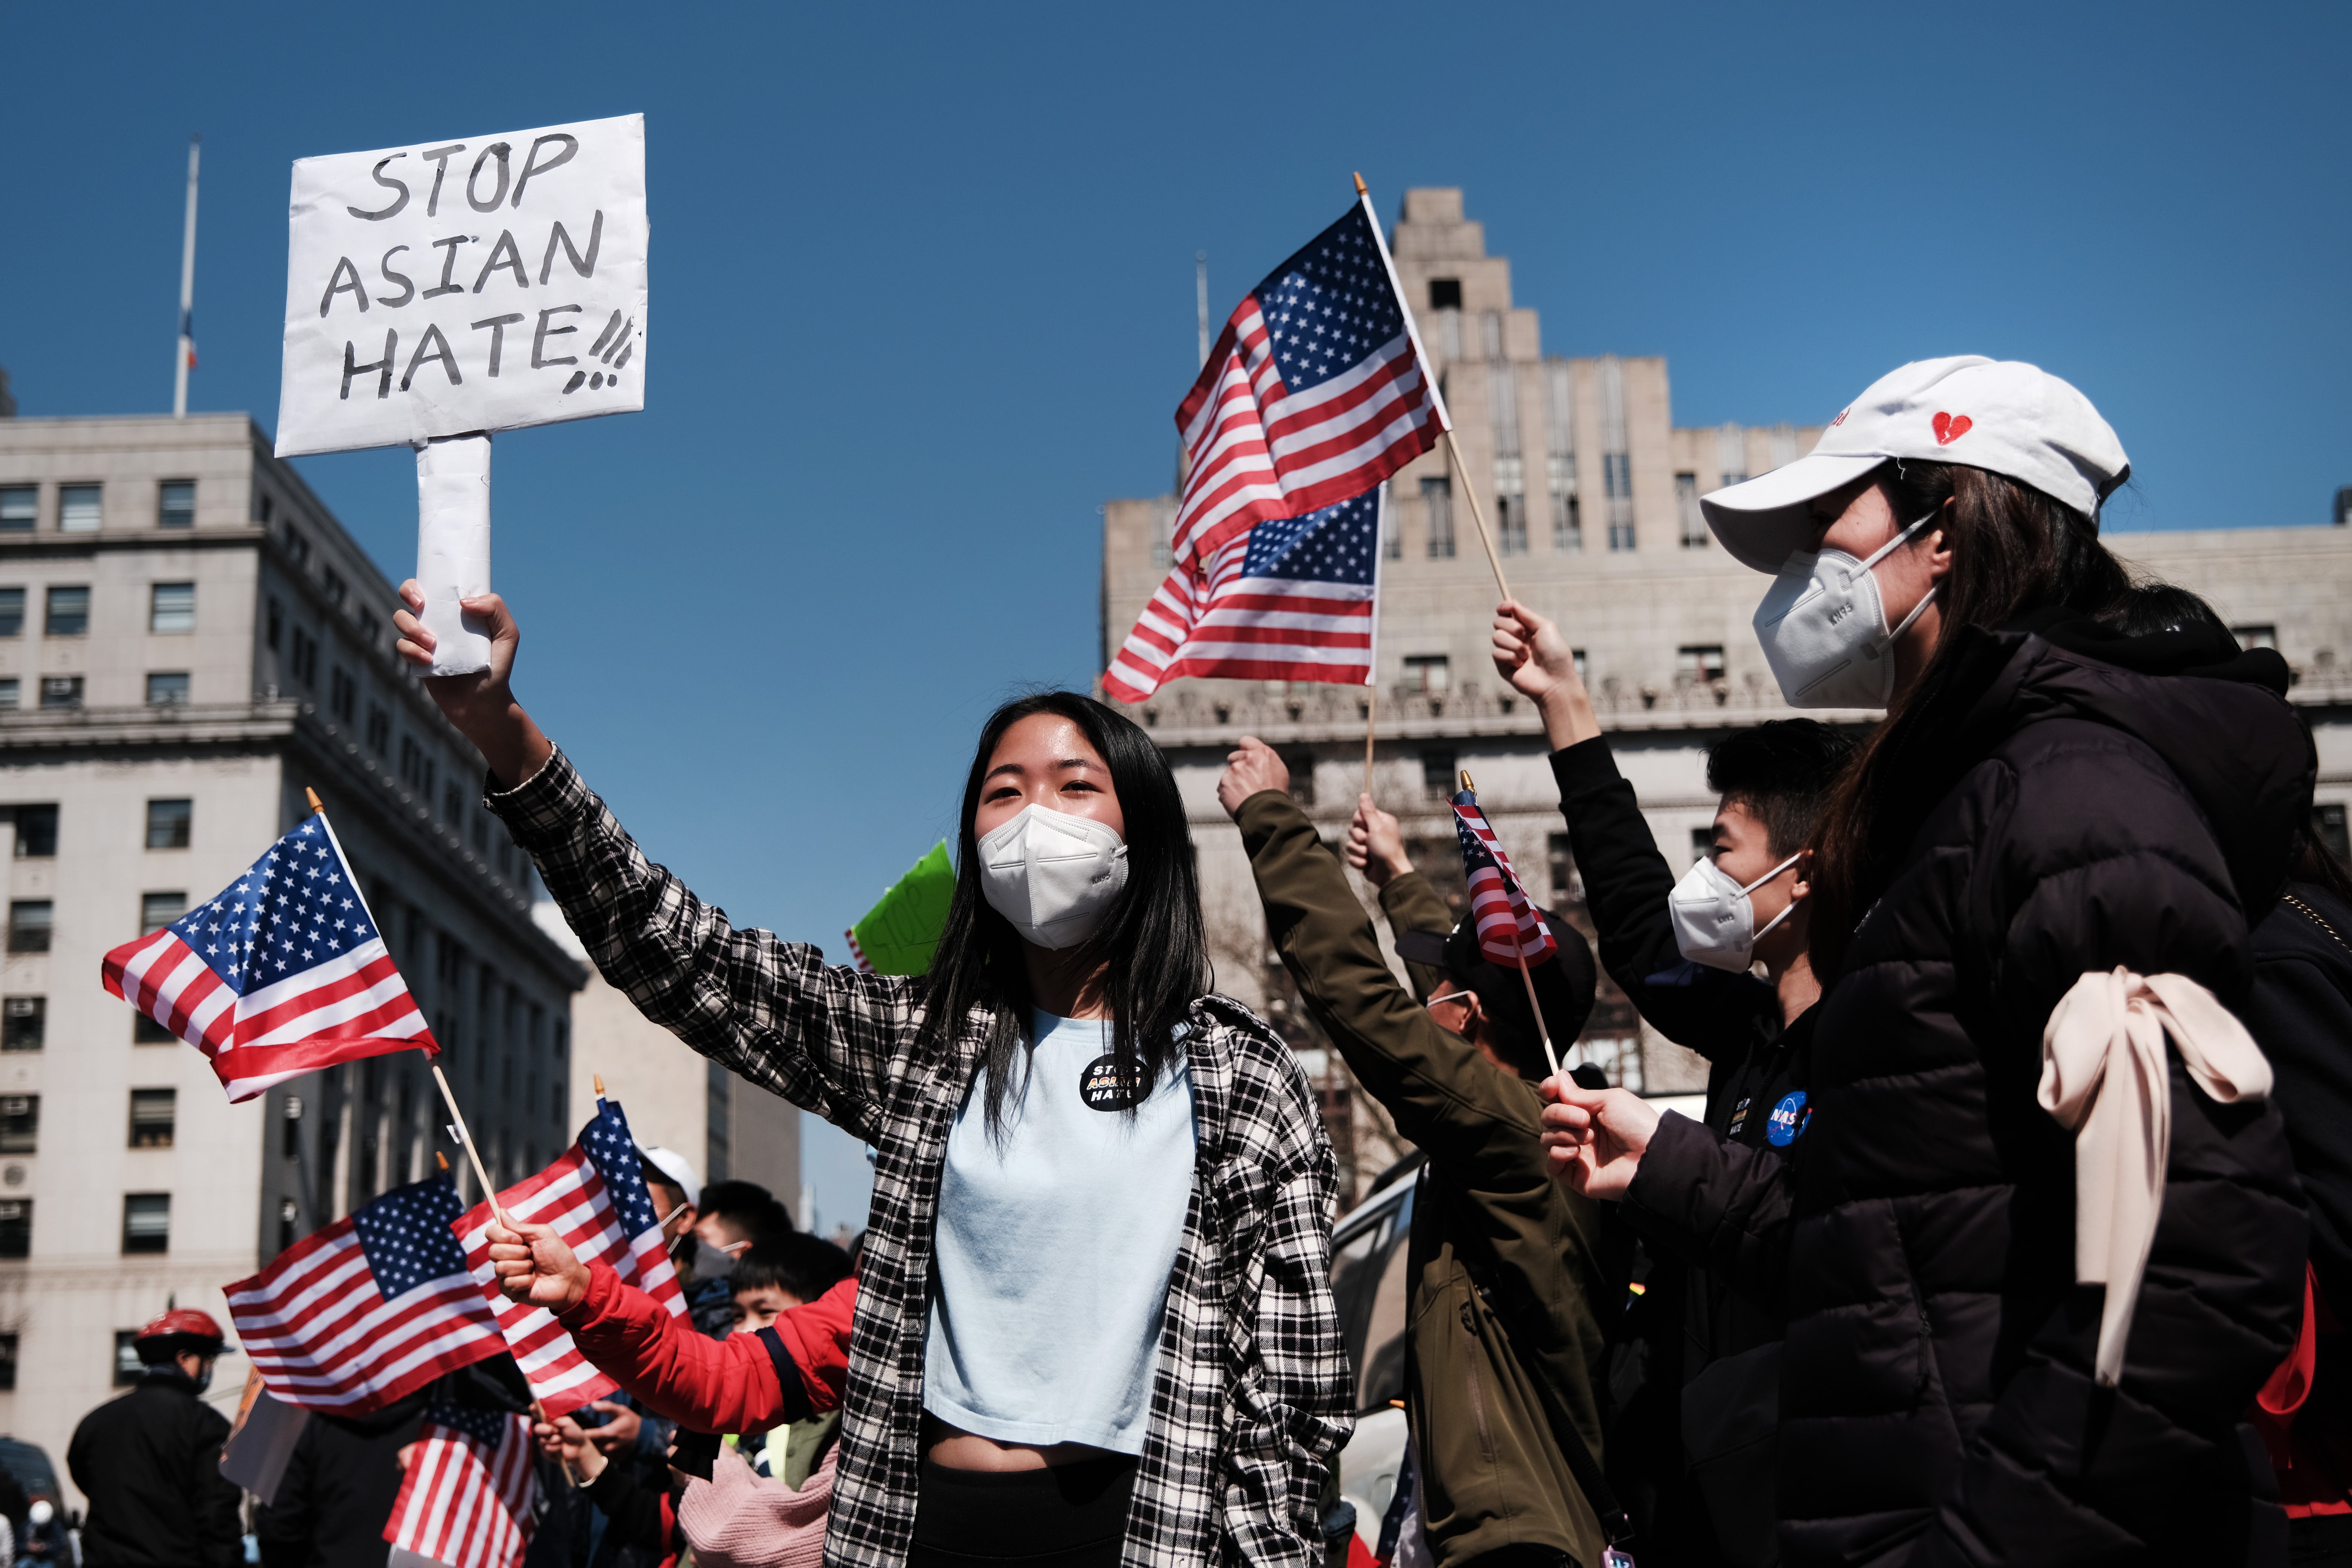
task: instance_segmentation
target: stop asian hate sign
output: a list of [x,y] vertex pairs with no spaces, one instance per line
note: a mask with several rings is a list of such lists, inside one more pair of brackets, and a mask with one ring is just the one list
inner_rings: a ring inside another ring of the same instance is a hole
[[277,454],[281,457],[383,446],[640,410],[645,406],[647,228],[642,114],[482,137],[299,160],[293,164],[288,292]]

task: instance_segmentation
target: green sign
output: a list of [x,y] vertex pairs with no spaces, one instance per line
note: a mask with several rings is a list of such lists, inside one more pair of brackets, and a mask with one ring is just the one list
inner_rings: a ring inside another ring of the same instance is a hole
[[943,840],[912,867],[852,929],[851,935],[873,970],[885,974],[920,975],[927,972],[945,927],[956,878]]

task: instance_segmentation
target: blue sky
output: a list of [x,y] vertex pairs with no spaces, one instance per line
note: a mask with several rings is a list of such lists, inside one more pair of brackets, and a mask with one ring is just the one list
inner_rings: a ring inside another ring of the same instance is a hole
[[[654,232],[647,412],[499,439],[495,574],[527,629],[519,692],[654,853],[743,921],[829,942],[950,824],[969,742],[990,706],[1027,684],[1084,685],[1095,672],[1099,502],[1164,489],[1173,460],[1172,410],[1193,372],[1192,254],[1209,252],[1215,313],[1344,205],[1360,168],[1387,219],[1408,184],[1460,184],[1556,353],[1667,355],[1678,424],[1818,420],[1901,360],[1969,351],[2033,360],[2077,383],[2119,428],[2137,475],[2111,526],[2320,523],[2336,486],[2350,482],[2352,193],[2341,83],[2352,16],[2342,5],[1578,6],[608,6],[463,11],[217,5],[10,7],[0,19],[12,136],[0,167],[0,355],[26,416],[168,410],[186,134],[205,136],[193,405],[275,418],[289,163],[297,157],[644,110]],[[398,449],[302,459],[308,479],[395,579],[414,564],[414,462]],[[825,1220],[863,1217],[862,1162],[820,1135],[808,1161]]]

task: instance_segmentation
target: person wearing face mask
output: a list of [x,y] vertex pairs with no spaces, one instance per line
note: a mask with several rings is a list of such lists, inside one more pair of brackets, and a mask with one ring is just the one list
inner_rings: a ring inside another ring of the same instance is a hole
[[1405,1398],[1425,1539],[1440,1568],[1531,1568],[1570,1562],[1593,1565],[1627,1524],[1602,1472],[1606,1331],[1602,1321],[1623,1300],[1625,1282],[1600,1230],[1600,1208],[1548,1179],[1535,1084],[1549,1071],[1529,988],[1540,1002],[1551,1038],[1564,1047],[1581,1029],[1594,1002],[1595,965],[1581,934],[1552,919],[1559,953],[1522,975],[1483,956],[1474,922],[1456,927],[1444,900],[1410,865],[1394,817],[1362,799],[1344,853],[1375,887],[1421,1000],[1396,979],[1343,868],[1289,794],[1289,770],[1265,742],[1244,736],[1218,783],[1218,798],[1241,830],[1275,947],[1312,1015],[1402,1135],[1428,1155],[1413,1194],[1408,1258],[1410,1339]]
[[[1164,757],[1139,728],[1092,699],[1053,692],[1006,703],[982,727],[958,811],[958,879],[942,939],[926,976],[887,976],[824,963],[817,948],[736,925],[646,857],[512,698],[510,679],[520,634],[500,599],[467,600],[493,630],[489,669],[425,684],[489,769],[485,800],[528,853],[608,981],[698,1051],[877,1147],[877,1179],[864,1247],[827,1560],[856,1568],[992,1563],[1240,1561],[1306,1568],[1323,1552],[1317,1507],[1333,1455],[1352,1427],[1347,1363],[1328,1280],[1334,1163],[1310,1085],[1281,1038],[1242,1005],[1213,994],[1185,807]],[[426,666],[431,646],[412,583],[398,617],[403,658]],[[494,1228],[492,1258],[519,1261],[537,1244]]]
[[1777,721],[1734,732],[1709,750],[1706,777],[1718,799],[1711,846],[1677,883],[1601,731],[1567,641],[1553,622],[1516,601],[1499,605],[1492,634],[1497,673],[1532,700],[1544,720],[1563,812],[1604,966],[1648,1023],[1710,1063],[1704,1118],[1672,1118],[1622,1211],[1654,1254],[1642,1307],[1657,1371],[1628,1405],[1624,1443],[1637,1447],[1652,1490],[1644,1555],[1663,1563],[1771,1562],[1777,1526],[1772,1459],[1781,1321],[1777,1304],[1738,1290],[1724,1268],[1710,1268],[1706,1239],[1737,1228],[1738,1208],[1758,1187],[1753,1170],[1770,1170],[1803,1148],[1817,985],[1807,955],[1808,857],[1804,847],[1854,746],[1842,731],[1811,719]]
[[[1965,357],[1910,363],[1864,390],[1807,458],[1704,500],[1710,527],[1736,559],[1777,577],[1756,616],[1759,639],[1792,703],[1888,703],[1888,717],[1841,782],[1815,838],[1809,949],[1821,984],[1803,1158],[1774,1173],[1711,1243],[1729,1270],[1786,1308],[1779,1436],[1780,1552],[1790,1563],[2209,1563],[2283,1559],[2285,1533],[2267,1466],[2242,1415],[2294,1342],[2302,1302],[2305,1215],[2265,1058],[2229,1008],[2246,1005],[2255,966],[2246,914],[2275,903],[2309,807],[2316,762],[2274,651],[2243,652],[2219,628],[2182,626],[2139,637],[2113,625],[2134,586],[2097,538],[2098,506],[2129,471],[2116,435],[2075,388],[2030,365]],[[1593,1195],[1624,1196],[1668,1126],[1625,1098],[1560,1087],[1544,1117],[1566,1180]]]
[[203,1310],[175,1308],[149,1321],[133,1339],[142,1374],[133,1389],[89,1413],[77,1427],[68,1450],[68,1468],[89,1504],[81,1541],[83,1562],[94,1568],[223,1568],[244,1562],[238,1487],[220,1474],[219,1458],[232,1426],[227,1417],[203,1400],[225,1340],[217,1321]]

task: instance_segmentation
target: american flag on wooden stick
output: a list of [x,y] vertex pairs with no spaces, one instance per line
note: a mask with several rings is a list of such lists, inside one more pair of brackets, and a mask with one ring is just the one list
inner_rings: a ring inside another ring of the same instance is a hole
[[[625,1282],[647,1293],[677,1317],[688,1307],[668,1257],[634,1141],[618,1103],[599,1099],[598,1110],[571,1148],[542,1172],[499,1194],[499,1202],[510,1220],[551,1225],[583,1264],[602,1259]],[[545,1309],[511,1301],[499,1290],[488,1254],[489,1205],[478,1205],[454,1224],[474,1280],[493,1310],[512,1355],[551,1419],[607,1395],[618,1386],[582,1356],[571,1336]]]
[[1202,577],[1215,551],[1262,521],[1292,518],[1360,496],[1431,447],[1450,422],[1406,307],[1368,196],[1360,196],[1349,212],[1271,273],[1236,307],[1176,416],[1189,464],[1173,525],[1173,563]]
[[1496,963],[1540,963],[1558,952],[1558,944],[1528,894],[1480,808],[1474,791],[1466,787],[1452,797],[1475,923],[1482,952]]
[[398,1187],[294,1245],[259,1273],[225,1288],[241,1345],[273,1395],[285,1402],[342,1416],[373,1414],[443,1374],[506,1351],[506,1342],[451,1228],[464,1208],[449,1178],[442,1176]]
[[435,1056],[439,1049],[389,953],[322,811],[285,835],[230,887],[160,930],[106,953],[101,975],[104,987],[205,1053],[234,1103],[255,1098],[279,1082],[336,1064],[415,1047]]
[[1303,680],[1369,685],[1374,680],[1375,617],[1386,489],[1384,484],[1361,496],[1296,518],[1262,521],[1213,552],[1204,579],[1179,564],[1147,605],[1103,679],[1106,692],[1120,701],[1141,701],[1166,681],[1185,676]]
[[421,1560],[452,1568],[511,1568],[522,1560],[533,1531],[536,1483],[530,1418],[521,1415],[475,1407],[437,1405],[428,1406],[411,1460],[383,1534],[395,1565]]

